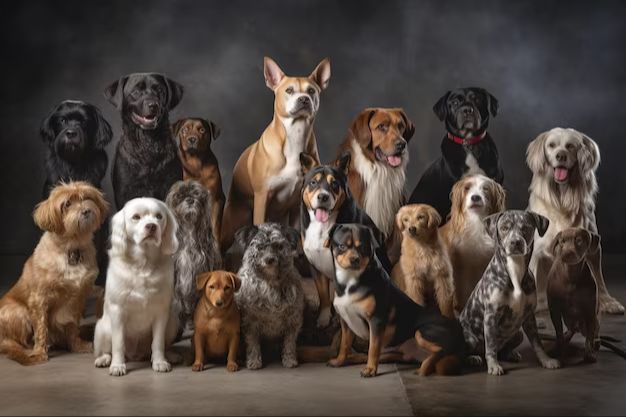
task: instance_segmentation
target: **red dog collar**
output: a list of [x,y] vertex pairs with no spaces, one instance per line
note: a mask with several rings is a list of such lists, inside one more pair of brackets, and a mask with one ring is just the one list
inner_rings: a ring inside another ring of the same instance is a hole
[[467,145],[471,145],[475,144],[485,138],[486,134],[485,130],[482,134],[468,138],[467,139],[452,135],[453,134],[449,133],[447,135],[448,138],[458,144]]

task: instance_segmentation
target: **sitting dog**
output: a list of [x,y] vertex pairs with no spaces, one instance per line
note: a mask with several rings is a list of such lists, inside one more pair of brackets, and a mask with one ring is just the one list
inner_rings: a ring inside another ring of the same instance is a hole
[[130,201],[113,216],[111,223],[111,247],[109,251],[110,260],[107,275],[103,314],[96,324],[94,339],[95,367],[109,367],[109,375],[122,376],[126,374],[126,361],[144,361],[151,357],[152,369],[157,372],[171,372],[171,364],[166,360],[165,350],[175,339],[178,328],[177,312],[172,307],[174,284],[174,264],[172,257],[178,247],[176,220],[164,202],[151,198],[137,198]]
[[336,166],[320,165],[313,167],[316,163],[313,158],[305,154],[301,154],[301,162],[305,176],[303,183],[302,192],[300,222],[303,250],[312,267],[312,273],[320,301],[320,306],[317,325],[322,328],[328,326],[331,318],[331,307],[330,280],[334,278],[334,267],[330,249],[324,246],[324,242],[328,239],[328,232],[335,223],[357,223],[366,225],[370,227],[380,245],[375,253],[387,271],[391,271],[391,264],[387,257],[384,241],[384,237],[371,219],[356,203],[347,184],[347,169],[351,155],[347,153],[339,159]]
[[212,231],[212,216],[214,203],[208,190],[198,182],[193,180],[179,181],[174,184],[167,195],[166,203],[176,219],[178,225],[177,236],[179,247],[174,255],[175,277],[175,294],[174,302],[177,310],[180,314],[179,318],[180,332],[183,335],[193,330],[193,317],[199,297],[199,293],[196,289],[196,277],[203,272],[211,271],[221,268],[221,255]]
[[119,210],[131,199],[139,197],[152,197],[163,201],[173,183],[182,179],[182,166],[178,156],[175,143],[172,139],[168,114],[182,99],[184,89],[181,85],[161,74],[153,73],[135,73],[124,76],[107,87],[104,93],[106,98],[121,112],[123,133],[117,145],[113,164],[112,181],[116,205]]
[[434,105],[433,110],[440,120],[445,123],[447,133],[441,144],[442,155],[428,167],[420,179],[408,202],[429,204],[437,209],[443,219],[447,219],[451,204],[449,194],[454,184],[464,176],[470,174],[481,173],[502,185],[504,177],[495,143],[487,131],[490,115],[495,118],[498,108],[498,100],[483,88],[462,88],[448,92]]
[[304,152],[313,157],[318,164],[319,158],[313,127],[314,121],[319,108],[321,91],[327,88],[330,78],[330,60],[324,59],[308,77],[288,77],[272,59],[265,57],[264,62],[264,72],[266,84],[275,94],[273,119],[258,141],[248,147],[239,158],[233,170],[233,178],[224,211],[221,240],[222,251],[226,251],[232,244],[234,233],[242,227],[250,224],[259,225],[267,221],[274,221],[296,227],[298,223],[299,206],[298,202],[303,176],[300,163],[300,154]]
[[402,235],[401,254],[399,261],[394,267],[392,273],[392,279],[414,302],[422,306],[435,305],[443,315],[449,318],[455,318],[454,311],[454,294],[453,271],[446,249],[439,236],[438,227],[442,219],[432,206],[418,204],[403,206],[396,215],[396,225]]
[[65,100],[58,104],[55,108],[41,123],[40,134],[47,146],[46,157],[46,179],[43,192],[44,198],[48,197],[50,190],[60,182],[79,181],[85,181],[100,189],[108,164],[108,159],[105,148],[112,138],[111,127],[97,107],[81,101],[71,100]]
[[406,180],[406,168],[409,159],[408,144],[416,129],[402,108],[369,108],[362,111],[353,121],[346,138],[340,147],[337,162],[347,153],[351,156],[351,163],[348,167],[347,174],[348,185],[357,204],[363,208],[386,238],[390,237],[393,230],[395,214],[404,203],[406,198],[404,189]]
[[[554,258],[549,249],[556,235],[565,228],[578,227],[583,228],[597,234],[598,230],[596,222],[595,211],[596,198],[598,187],[595,172],[600,164],[600,153],[598,145],[589,137],[573,129],[554,128],[537,136],[529,145],[527,151],[527,163],[533,175],[530,187],[529,209],[550,218],[550,227],[544,237],[537,237],[536,247],[530,266],[538,281],[539,309],[547,308],[546,297],[546,278]],[[604,279],[601,264],[602,247],[598,251],[589,255],[588,262],[598,287],[600,311],[612,314],[624,314],[624,306],[609,294]]]
[[246,363],[248,369],[254,370],[262,368],[261,341],[265,339],[282,340],[282,365],[288,369],[298,366],[296,346],[296,341],[303,323],[304,297],[300,276],[293,263],[299,237],[297,231],[275,223],[268,223],[258,226],[248,226],[237,232],[236,238],[245,249],[242,266],[237,274],[241,280],[241,287],[235,298],[242,314],[241,329],[246,347]]
[[86,299],[92,290],[98,271],[95,248],[92,240],[94,233],[106,218],[108,206],[99,190],[87,182],[72,182],[61,184],[53,188],[48,198],[37,206],[33,216],[35,222],[44,232],[32,255],[27,260],[19,280],[0,301],[0,352],[23,365],[30,365],[47,361],[49,346],[66,348],[73,352],[92,352],[92,345],[79,338],[79,326]]
[[455,289],[455,308],[458,312],[462,310],[475,287],[481,278],[495,251],[494,241],[484,228],[483,219],[488,216],[505,210],[505,192],[501,185],[495,181],[481,174],[475,174],[464,177],[453,186],[450,198],[452,203],[449,221],[441,227],[440,232],[449,254],[452,266]]
[[212,228],[213,234],[217,242],[219,242],[225,197],[223,192],[221,176],[218,161],[211,148],[211,143],[219,137],[221,131],[213,122],[198,118],[186,118],[179,120],[173,124],[172,131],[178,146],[179,157],[182,163],[184,180],[196,180],[209,190],[213,201],[211,212]]
[[241,285],[241,281],[235,274],[224,271],[214,271],[197,275],[197,290],[203,292],[203,297],[196,308],[194,316],[194,333],[193,342],[195,353],[195,360],[192,366],[192,371],[203,371],[205,359],[222,359],[227,356],[227,371],[234,372],[238,370],[237,357],[240,339],[240,313],[234,298]]
[[534,311],[537,301],[535,282],[528,266],[533,249],[533,239],[536,230],[542,237],[548,228],[549,220],[534,212],[510,210],[486,217],[484,221],[486,228],[496,243],[496,251],[481,279],[469,299],[460,316],[466,341],[471,353],[476,354],[469,360],[476,365],[482,363],[482,354],[486,358],[488,373],[492,375],[504,375],[504,370],[497,360],[519,361],[521,357],[514,349],[523,341],[522,327],[531,344],[538,359],[544,368],[553,369],[561,367],[559,361],[549,358],[544,350],[539,337]]
[[429,355],[422,363],[418,374],[425,376],[435,372],[440,375],[454,374],[458,372],[465,355],[465,346],[462,329],[458,321],[442,316],[437,309],[427,309],[415,303],[405,294],[393,284],[388,275],[374,255],[376,242],[367,226],[354,224],[336,224],[330,230],[328,244],[332,252],[335,268],[335,291],[334,306],[341,318],[341,340],[338,356],[328,364],[335,367],[364,361],[362,355],[351,355],[350,351],[355,335],[369,341],[367,365],[361,372],[361,377],[371,377],[376,376],[382,349],[387,346],[399,347],[396,360],[404,359],[406,354],[407,341],[416,342],[419,347],[427,351]]
[[[547,292],[550,315],[556,331],[557,343],[556,350],[559,355],[564,346],[576,332],[581,332],[586,338],[584,361],[589,362],[595,362],[599,339],[599,310],[597,294],[597,286],[587,262],[588,257],[599,249],[600,237],[596,234],[580,228],[568,228],[558,233],[550,249],[555,257],[548,277]],[[566,338],[563,333],[563,321],[569,330]]]

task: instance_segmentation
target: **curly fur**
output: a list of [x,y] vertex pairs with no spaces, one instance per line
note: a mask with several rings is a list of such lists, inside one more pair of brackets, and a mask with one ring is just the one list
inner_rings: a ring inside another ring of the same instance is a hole
[[301,329],[303,321],[304,297],[300,276],[293,263],[293,258],[297,248],[298,234],[295,230],[273,223],[267,223],[259,226],[250,226],[240,230],[235,237],[246,248],[243,259],[243,263],[238,273],[242,283],[241,288],[237,294],[236,299],[242,314],[242,332],[246,346],[246,360],[248,369],[260,369],[262,364],[260,343],[262,339],[282,339],[282,363],[284,367],[294,367],[298,365],[296,350],[296,340]]
[[222,261],[218,246],[212,230],[212,220],[211,211],[214,203],[208,190],[196,181],[190,180],[176,182],[172,187],[167,195],[166,202],[176,218],[178,224],[177,237],[180,244],[179,249],[174,255],[175,273],[175,294],[174,303],[179,312],[181,330],[193,328],[193,315],[200,295],[196,288],[196,277],[201,273],[221,269]]

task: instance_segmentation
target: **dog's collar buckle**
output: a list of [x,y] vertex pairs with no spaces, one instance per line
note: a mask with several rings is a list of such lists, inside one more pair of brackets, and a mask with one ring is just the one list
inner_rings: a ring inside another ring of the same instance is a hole
[[80,250],[76,249],[72,250],[71,250],[67,252],[68,259],[68,264],[74,266],[82,262],[82,256]]
[[486,132],[485,130],[482,134],[468,138],[464,138],[453,135],[451,133],[447,133],[447,137],[455,143],[468,146],[469,145],[473,145],[480,141],[486,137]]

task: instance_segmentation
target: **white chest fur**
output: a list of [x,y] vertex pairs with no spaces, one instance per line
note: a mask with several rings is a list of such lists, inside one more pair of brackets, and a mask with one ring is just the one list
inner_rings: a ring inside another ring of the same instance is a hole
[[479,253],[481,258],[486,257],[490,259],[493,255],[494,251],[494,244],[493,240],[486,231],[481,217],[474,212],[469,212],[466,217],[465,226],[458,240],[458,250],[464,253],[473,254]]
[[468,168],[468,169],[465,173],[465,175],[481,174],[485,175],[485,172],[481,169],[477,160],[471,151],[466,147],[465,149],[466,155],[465,164]]
[[338,283],[345,286],[346,290],[342,296],[335,295],[333,303],[335,310],[357,336],[365,340],[369,340],[369,327],[368,322],[362,309],[359,304],[354,302],[354,300],[360,298],[361,294],[357,292],[350,293],[350,288],[357,284],[357,278],[353,271],[349,271],[337,266],[336,279]]
[[519,298],[522,297],[523,292],[521,287],[521,283],[526,273],[527,269],[524,256],[508,256],[506,262],[506,267],[514,289],[512,296],[515,298]]
[[329,279],[333,279],[335,275],[332,255],[330,249],[324,247],[324,243],[328,238],[328,232],[336,220],[336,213],[332,214],[327,222],[323,223],[316,220],[313,212],[309,210],[310,223],[305,233],[303,247],[306,257],[317,270]]

